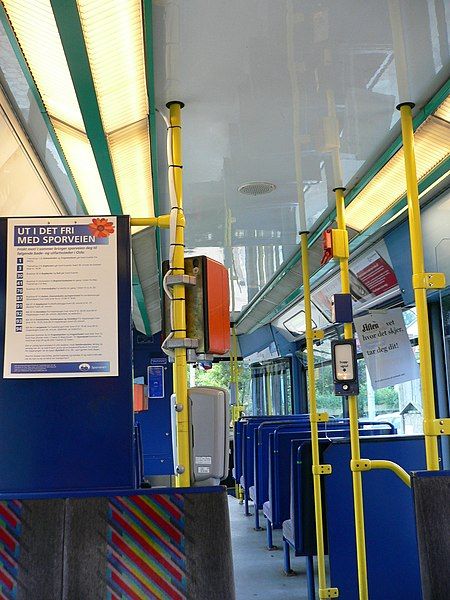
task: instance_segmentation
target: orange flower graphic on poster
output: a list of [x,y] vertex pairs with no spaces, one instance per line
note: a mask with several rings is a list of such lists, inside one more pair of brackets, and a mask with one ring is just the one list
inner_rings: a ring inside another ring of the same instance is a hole
[[89,226],[91,232],[95,237],[104,238],[108,237],[114,233],[114,226],[112,222],[105,218],[93,218],[92,222]]

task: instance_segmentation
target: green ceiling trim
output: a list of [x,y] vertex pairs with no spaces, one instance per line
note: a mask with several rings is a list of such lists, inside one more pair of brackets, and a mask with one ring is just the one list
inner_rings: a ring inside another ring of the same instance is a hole
[[[381,228],[401,210],[407,206],[407,198],[405,194],[398,200],[396,204],[383,215],[377,222],[373,224],[366,230],[352,240],[349,245],[351,253],[357,250],[375,234],[379,232]],[[260,327],[270,322],[277,317],[295,301],[303,299],[303,285],[293,291],[278,305],[259,323],[250,329],[248,333],[252,333]],[[424,178],[418,183],[419,194],[423,193],[438,180],[450,172],[450,157],[444,160]],[[330,261],[311,276],[310,281],[311,286],[313,286],[336,266],[334,262]],[[296,255],[298,261],[301,258],[300,251]]]
[[[0,3],[0,20],[6,32],[9,41],[18,61],[30,89],[37,103],[45,123],[50,136],[56,148],[69,180],[73,188],[81,209],[87,214],[87,210],[63,151],[44,104],[41,96],[17,40],[8,17],[5,11],[3,4]],[[25,129],[25,126],[22,122],[20,114],[15,114],[22,124]],[[58,186],[48,174],[54,185],[58,191]],[[42,163],[46,172],[45,165],[46,164]],[[64,199],[61,199],[65,205]]]
[[119,215],[123,213],[107,141],[101,118],[80,20],[75,0],[50,0],[59,33],[73,83],[84,123],[87,136],[90,141],[110,210],[113,215]]
[[[153,48],[153,5],[152,0],[143,0],[143,14],[144,34],[146,77],[149,108],[149,123],[150,133],[151,155],[152,180],[154,212],[156,217],[160,215],[159,196],[158,161],[157,131],[156,120],[155,89],[154,67]],[[157,263],[160,288],[162,291],[161,248],[161,233],[158,227],[156,229],[156,241]]]
[[[354,187],[345,195],[345,205],[348,206],[362,190],[396,153],[402,146],[402,138],[400,134]],[[241,311],[236,324],[239,325],[267,295],[300,261],[300,252],[296,251],[294,255],[277,271],[271,279],[255,296],[246,308]],[[424,107],[418,111],[413,120],[414,129],[418,128],[438,107],[450,93],[450,78],[436,93]],[[335,208],[318,227],[309,238],[308,247],[310,247],[334,221],[336,217]],[[428,180],[429,176],[442,167],[442,163],[422,180],[422,184]],[[383,216],[368,230],[372,230],[376,224],[375,230],[379,229]],[[401,198],[391,210],[398,211]],[[363,231],[355,240],[363,236],[365,240],[368,238]],[[267,316],[259,326],[268,323]],[[284,300],[279,306],[286,307]],[[296,297],[300,296],[300,289]],[[250,329],[254,331],[257,327]]]

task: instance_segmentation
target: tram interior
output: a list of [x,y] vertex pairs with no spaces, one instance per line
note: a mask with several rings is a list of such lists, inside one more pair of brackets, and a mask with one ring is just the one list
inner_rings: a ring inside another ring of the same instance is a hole
[[450,597],[450,6],[449,0],[228,0],[0,0],[0,600],[323,600],[445,600]]

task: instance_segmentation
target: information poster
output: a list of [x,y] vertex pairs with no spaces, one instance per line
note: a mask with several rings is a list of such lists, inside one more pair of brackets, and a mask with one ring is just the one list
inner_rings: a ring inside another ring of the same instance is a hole
[[[353,302],[353,312],[363,309],[366,304],[375,300],[389,292],[393,292],[398,286],[397,280],[389,258],[388,252],[384,241],[380,241],[374,248],[351,261],[349,267],[350,291]],[[312,301],[330,321],[333,307],[331,301],[333,295],[341,291],[340,273],[338,273],[312,292]]]
[[117,245],[116,217],[61,217],[57,218],[8,218],[5,350],[3,374],[5,378],[37,378],[118,376]]
[[372,386],[375,390],[416,379],[419,377],[419,368],[410,343],[401,308],[396,308],[383,311],[372,312],[367,315],[355,318],[354,323],[360,345],[369,373]]

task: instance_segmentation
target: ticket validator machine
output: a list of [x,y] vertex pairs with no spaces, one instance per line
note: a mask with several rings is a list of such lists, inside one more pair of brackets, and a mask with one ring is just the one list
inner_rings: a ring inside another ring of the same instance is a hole
[[[228,474],[229,452],[229,393],[226,389],[215,387],[195,387],[188,390],[191,414],[191,485],[196,486],[204,486],[219,485],[220,481]],[[174,464],[177,465],[176,426],[176,397],[172,394],[172,437],[174,453]]]

